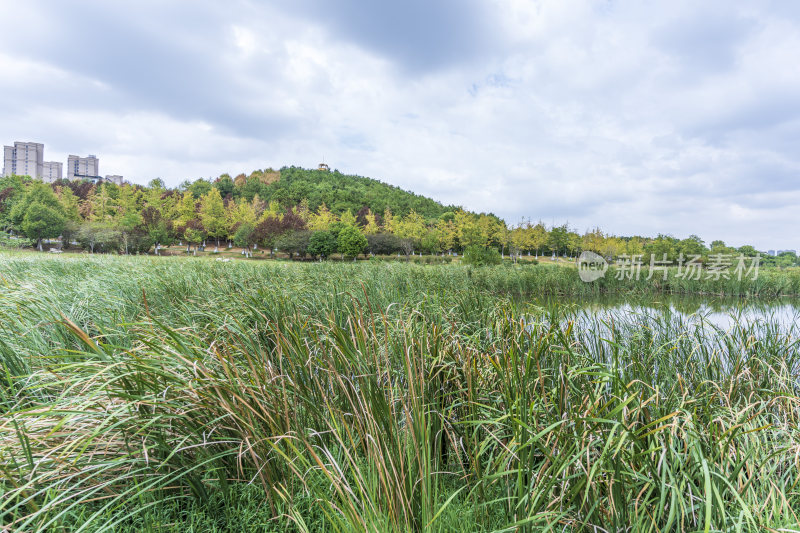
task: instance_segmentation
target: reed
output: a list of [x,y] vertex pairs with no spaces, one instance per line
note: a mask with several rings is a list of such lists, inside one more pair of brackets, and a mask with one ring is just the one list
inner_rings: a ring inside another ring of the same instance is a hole
[[667,312],[603,315],[557,305],[538,307],[516,298],[520,276],[500,268],[470,271],[457,266],[224,264],[201,260],[98,257],[42,259],[14,256],[0,259],[0,412],[0,522],[11,531],[261,530],[266,531],[607,531],[792,530],[800,527],[798,399],[799,328],[772,320],[741,321],[724,331],[698,317],[687,318]]

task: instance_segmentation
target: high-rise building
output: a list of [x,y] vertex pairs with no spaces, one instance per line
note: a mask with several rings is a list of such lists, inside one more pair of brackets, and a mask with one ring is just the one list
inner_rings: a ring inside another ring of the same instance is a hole
[[41,179],[43,175],[43,155],[44,145],[40,143],[26,142],[15,142],[13,146],[4,146],[4,161],[3,176],[20,175],[26,175],[36,179]]
[[94,155],[90,155],[86,157],[81,157],[74,155],[68,155],[67,172],[67,179],[71,180],[78,179],[96,179],[100,178],[99,171],[99,159]]
[[43,172],[42,177],[43,181],[48,182],[53,182],[62,179],[62,175],[63,163],[59,162],[43,162]]

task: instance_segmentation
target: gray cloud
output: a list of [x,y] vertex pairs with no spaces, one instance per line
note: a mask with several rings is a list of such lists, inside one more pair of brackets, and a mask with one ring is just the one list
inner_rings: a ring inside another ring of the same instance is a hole
[[316,22],[333,38],[352,43],[373,51],[395,63],[407,73],[427,73],[440,68],[447,68],[484,58],[495,50],[498,42],[504,40],[488,3],[475,0],[407,0],[403,2],[364,2],[357,0],[344,0],[333,2],[322,0],[285,0],[280,3],[285,9]]

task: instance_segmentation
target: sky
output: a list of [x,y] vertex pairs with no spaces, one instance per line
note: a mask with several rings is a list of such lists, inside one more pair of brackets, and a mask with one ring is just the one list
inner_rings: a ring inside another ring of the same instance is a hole
[[158,177],[173,186],[185,180],[288,166],[316,167],[322,161],[343,172],[367,176],[477,212],[492,212],[512,224],[527,220],[569,225],[580,233],[595,227],[616,235],[699,235],[708,243],[718,238],[733,246],[753,244],[762,249],[800,249],[798,214],[800,203],[800,1],[759,1],[406,0],[399,2],[340,0],[136,0],[0,0],[0,144],[31,140],[45,143],[45,160],[66,161],[67,154],[98,154],[101,174],[121,174],[136,184]]

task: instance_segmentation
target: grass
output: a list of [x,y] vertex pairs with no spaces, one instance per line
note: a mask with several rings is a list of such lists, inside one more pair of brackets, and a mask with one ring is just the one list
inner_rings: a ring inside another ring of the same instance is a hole
[[537,307],[518,297],[548,287],[551,293],[568,292],[570,271],[543,267],[468,269],[456,265],[224,263],[186,258],[77,258],[0,255],[0,525],[19,531],[751,531],[800,529],[798,400],[799,328],[769,319],[739,323],[726,331],[667,312],[603,316],[557,306]]

